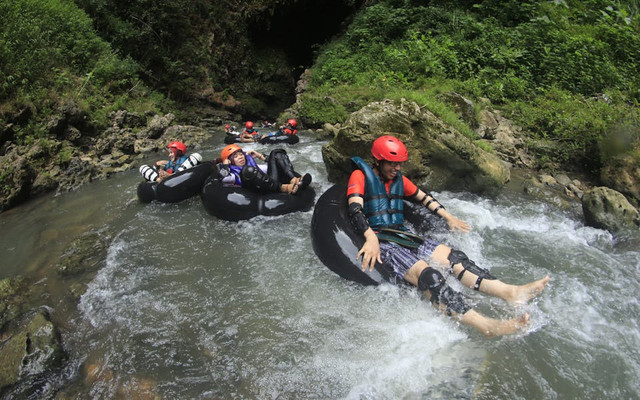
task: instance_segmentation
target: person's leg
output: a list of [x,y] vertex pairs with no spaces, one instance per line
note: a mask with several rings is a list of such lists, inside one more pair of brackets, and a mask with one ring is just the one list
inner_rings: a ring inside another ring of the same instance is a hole
[[474,328],[487,337],[497,336],[516,333],[526,327],[529,323],[529,315],[526,313],[518,317],[506,320],[501,320],[487,317],[477,312],[465,304],[461,294],[453,290],[444,283],[444,277],[436,270],[432,268],[423,260],[419,260],[405,273],[404,278],[407,282],[415,286],[437,307],[447,314],[456,318],[463,323]]
[[240,175],[242,183],[242,187],[262,194],[280,192],[281,190],[281,185],[278,181],[273,179],[259,168],[250,166],[246,166],[242,168]]
[[453,250],[449,247],[445,245],[439,245],[433,252],[431,256],[434,261],[444,264],[450,264],[453,275],[457,277],[463,285],[500,298],[511,303],[524,303],[534,297],[542,291],[550,279],[548,275],[541,279],[522,285],[513,285],[505,283],[495,278],[486,270],[477,266],[473,261],[469,260],[463,252],[457,250]]
[[292,192],[292,194],[307,187],[311,182],[311,174],[305,174],[302,176],[294,170],[293,166],[285,150],[283,149],[275,149],[270,154],[268,158],[268,173],[271,178],[280,182],[294,185]]
[[191,168],[199,164],[202,160],[202,156],[198,153],[192,153],[182,164],[178,169],[178,172]]
[[281,149],[276,149],[271,151],[268,157],[268,173],[271,178],[282,183],[290,183],[295,178],[299,178],[300,174],[295,171],[285,150]]
[[147,165],[142,165],[139,169],[140,172],[143,177],[148,181],[152,182],[156,182],[159,176],[158,170],[154,168]]

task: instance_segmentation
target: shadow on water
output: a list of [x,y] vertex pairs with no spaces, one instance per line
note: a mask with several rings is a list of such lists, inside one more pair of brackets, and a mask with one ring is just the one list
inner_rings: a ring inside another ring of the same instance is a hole
[[[0,215],[0,243],[5,250],[0,272],[3,278],[20,274],[38,277],[48,289],[54,320],[60,325],[69,365],[51,386],[69,397],[94,398],[159,396],[163,398],[331,398],[358,399],[427,398],[635,398],[640,392],[636,377],[640,375],[638,305],[640,257],[637,247],[623,245],[638,239],[632,236],[620,245],[606,232],[584,226],[576,217],[521,198],[516,192],[490,200],[467,194],[437,193],[439,199],[456,215],[470,222],[475,229],[467,235],[435,231],[438,239],[460,249],[507,282],[522,283],[550,274],[553,281],[541,296],[519,309],[474,292],[463,291],[480,311],[496,317],[513,316],[527,310],[532,316],[531,330],[525,334],[489,340],[433,310],[415,291],[390,285],[364,287],[341,280],[321,264],[313,252],[308,233],[312,211],[238,222],[219,221],[206,213],[197,197],[178,204],[141,204],[136,201],[137,171],[131,171],[56,197],[44,197]],[[58,258],[73,239],[86,230],[106,228],[113,233],[104,265],[86,283],[86,290],[79,299],[69,295],[68,280],[53,273]],[[287,149],[297,170],[312,173],[317,194],[329,188],[318,142],[303,136],[302,142]],[[223,145],[216,144],[203,153],[205,159],[215,159]],[[270,149],[249,145],[264,152]]]

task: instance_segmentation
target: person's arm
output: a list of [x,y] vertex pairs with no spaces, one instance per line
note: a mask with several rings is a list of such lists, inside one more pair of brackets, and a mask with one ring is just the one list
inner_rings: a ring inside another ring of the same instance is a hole
[[252,150],[247,153],[247,154],[254,158],[264,161],[266,160],[266,157],[262,154],[254,150]]
[[367,219],[362,210],[364,202],[363,198],[359,196],[353,196],[348,199],[349,209],[349,219],[357,233],[363,235],[365,239],[365,243],[359,251],[357,255],[358,258],[362,257],[362,262],[361,266],[363,271],[366,271],[368,266],[369,271],[373,271],[376,261],[382,263],[380,252],[380,248],[378,239],[375,233],[368,224]]
[[160,160],[156,162],[155,161],[154,165],[156,168],[160,168],[163,169],[169,162],[169,160]]
[[421,204],[426,207],[429,211],[445,220],[452,231],[460,230],[461,231],[467,233],[471,230],[471,226],[466,222],[459,219],[447,211],[443,205],[430,194],[418,189],[417,193],[412,198],[412,200]]

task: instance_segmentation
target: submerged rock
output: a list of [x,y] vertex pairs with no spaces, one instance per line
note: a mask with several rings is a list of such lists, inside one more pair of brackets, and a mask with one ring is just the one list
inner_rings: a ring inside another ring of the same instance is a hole
[[8,337],[0,349],[0,390],[14,384],[23,379],[44,373],[58,367],[64,359],[64,353],[61,346],[58,331],[44,312],[38,312],[22,320],[2,335]]
[[57,266],[57,270],[60,275],[64,276],[81,274],[87,272],[93,272],[105,265],[108,245],[110,238],[110,234],[102,232],[88,232],[72,242],[60,259]]
[[16,278],[7,278],[0,280],[0,328],[6,323],[12,319],[17,317],[22,311],[28,290],[26,280],[20,276]]

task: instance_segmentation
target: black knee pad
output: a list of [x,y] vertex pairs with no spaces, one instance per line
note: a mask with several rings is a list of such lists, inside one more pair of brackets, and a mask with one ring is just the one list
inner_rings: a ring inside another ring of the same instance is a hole
[[474,290],[479,290],[480,285],[483,279],[492,280],[497,279],[491,275],[489,271],[476,265],[473,261],[469,259],[465,253],[459,250],[452,249],[448,257],[448,259],[451,264],[451,272],[453,272],[453,266],[456,264],[462,264],[463,269],[457,277],[458,280],[461,280],[465,272],[468,271],[478,276],[478,277],[474,286]]
[[258,170],[257,168],[250,166],[246,166],[242,168],[241,173],[241,177],[242,181],[253,181],[257,178]]
[[272,179],[259,168],[250,166],[246,166],[242,168],[240,175],[242,183],[242,187],[262,193],[278,192],[280,186],[278,182]]
[[285,150],[283,149],[274,149],[269,155],[269,173],[273,178],[285,183],[289,182],[295,177],[301,176],[295,172],[291,162]]
[[421,273],[418,280],[418,288],[420,291],[424,291],[428,290],[431,294],[431,302],[438,304],[442,303],[446,305],[447,314],[450,315],[452,311],[462,315],[466,313],[470,308],[465,302],[463,296],[449,287],[445,285],[445,280],[440,272],[430,267],[426,267]]

